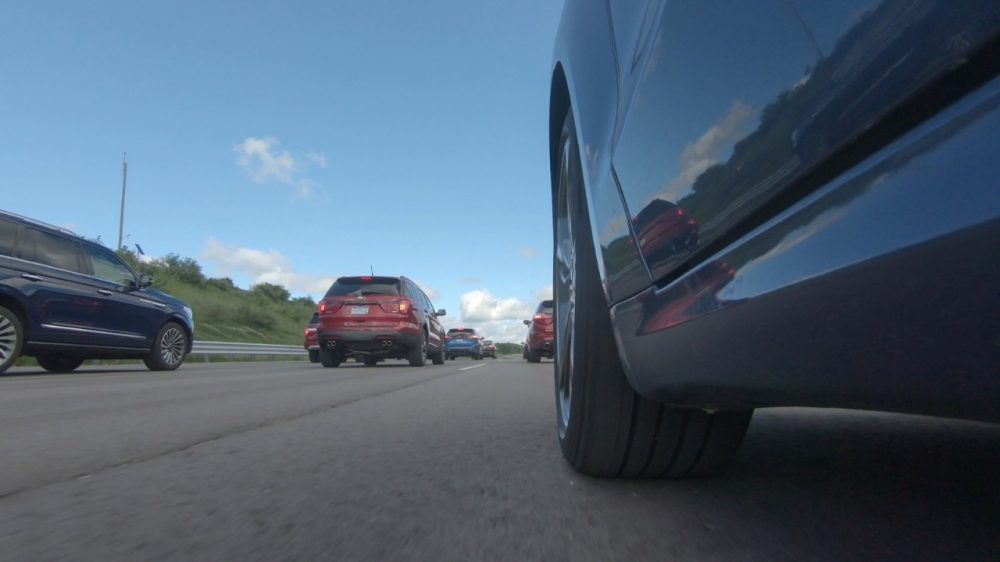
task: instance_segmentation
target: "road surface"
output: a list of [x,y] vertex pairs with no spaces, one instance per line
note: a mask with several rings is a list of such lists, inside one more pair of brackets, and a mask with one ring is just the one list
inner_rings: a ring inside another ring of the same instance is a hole
[[799,409],[758,410],[737,460],[720,476],[686,481],[615,481],[582,477],[564,465],[555,439],[551,363],[528,364],[516,358],[484,361],[459,360],[416,369],[392,360],[373,369],[351,363],[334,370],[303,362],[189,364],[172,373],[151,373],[142,368],[87,366],[71,375],[51,375],[20,367],[0,380],[0,559],[393,560],[997,560],[1000,543],[1000,426],[887,414]]

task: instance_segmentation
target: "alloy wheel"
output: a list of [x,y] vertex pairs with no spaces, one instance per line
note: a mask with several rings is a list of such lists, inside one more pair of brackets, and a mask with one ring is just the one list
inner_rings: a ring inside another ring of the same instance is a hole
[[570,142],[563,142],[561,160],[558,182],[555,223],[555,253],[554,258],[556,319],[555,324],[555,369],[557,401],[559,408],[559,431],[561,437],[565,436],[569,423],[573,394],[573,384],[575,339],[574,328],[576,297],[576,243],[572,216],[576,208],[575,201],[577,186],[572,185],[569,167],[572,147]]
[[185,345],[185,336],[179,328],[171,327],[164,332],[161,338],[160,345],[161,356],[165,364],[172,366],[180,363],[184,357]]
[[0,315],[0,363],[6,362],[14,353],[18,345],[18,334],[13,323],[5,316]]

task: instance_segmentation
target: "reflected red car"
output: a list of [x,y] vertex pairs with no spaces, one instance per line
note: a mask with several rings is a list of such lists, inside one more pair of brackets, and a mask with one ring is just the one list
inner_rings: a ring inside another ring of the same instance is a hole
[[318,312],[313,314],[311,319],[305,328],[304,333],[304,347],[308,353],[309,361],[312,363],[319,363],[319,347],[316,333],[319,320]]
[[553,300],[545,300],[539,304],[532,319],[523,322],[530,327],[523,356],[527,361],[536,363],[540,361],[542,357],[553,358],[554,348],[553,344],[554,338],[553,315],[554,304]]

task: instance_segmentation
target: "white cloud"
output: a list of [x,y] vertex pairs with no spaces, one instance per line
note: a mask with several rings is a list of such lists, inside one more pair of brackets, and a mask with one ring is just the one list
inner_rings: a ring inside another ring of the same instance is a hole
[[514,297],[502,298],[494,297],[488,290],[480,289],[463,293],[460,298],[460,315],[457,323],[448,327],[474,327],[485,337],[498,342],[523,342],[528,328],[523,325],[523,320],[530,318],[534,311],[535,305]]
[[312,151],[305,152],[305,157],[315,163],[321,168],[326,169],[328,166],[328,160],[325,153]]
[[536,248],[532,247],[522,247],[517,250],[520,256],[527,258],[533,258],[537,256],[538,252]]
[[423,290],[428,297],[433,301],[437,301],[440,299],[441,295],[440,291],[434,288],[428,286],[420,281],[414,280],[418,287]]
[[285,256],[274,250],[263,251],[255,249],[223,244],[213,238],[209,238],[200,258],[205,262],[214,265],[222,275],[241,274],[251,278],[253,283],[270,283],[283,286],[294,294],[302,294],[317,295],[325,292],[334,281],[336,277],[317,276],[295,272],[291,261]]
[[682,153],[680,160],[680,173],[664,187],[661,196],[668,201],[677,201],[689,190],[699,175],[720,162],[724,152],[730,150],[734,144],[746,135],[746,125],[756,113],[752,107],[737,99],[728,112],[694,142],[687,145]]
[[549,300],[553,299],[553,286],[554,285],[550,284],[535,292],[535,298],[539,301],[545,300]]
[[[296,199],[309,199],[314,193],[316,185],[313,179],[301,175],[301,165],[289,151],[279,148],[279,141],[272,137],[257,138],[248,137],[233,147],[237,157],[237,165],[246,172],[253,181],[260,184],[277,183],[291,186]],[[325,154],[310,151],[305,154],[305,158],[322,168],[326,168],[328,164]]]

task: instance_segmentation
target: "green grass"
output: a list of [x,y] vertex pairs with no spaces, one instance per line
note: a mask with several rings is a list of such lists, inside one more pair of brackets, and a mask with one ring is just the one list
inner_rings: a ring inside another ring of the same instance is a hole
[[195,324],[195,339],[205,341],[220,341],[301,345],[303,341],[303,330],[315,310],[315,304],[306,299],[278,300],[260,291],[246,290],[214,283],[190,283],[166,273],[159,273],[156,278],[155,287],[184,301],[193,309]]

